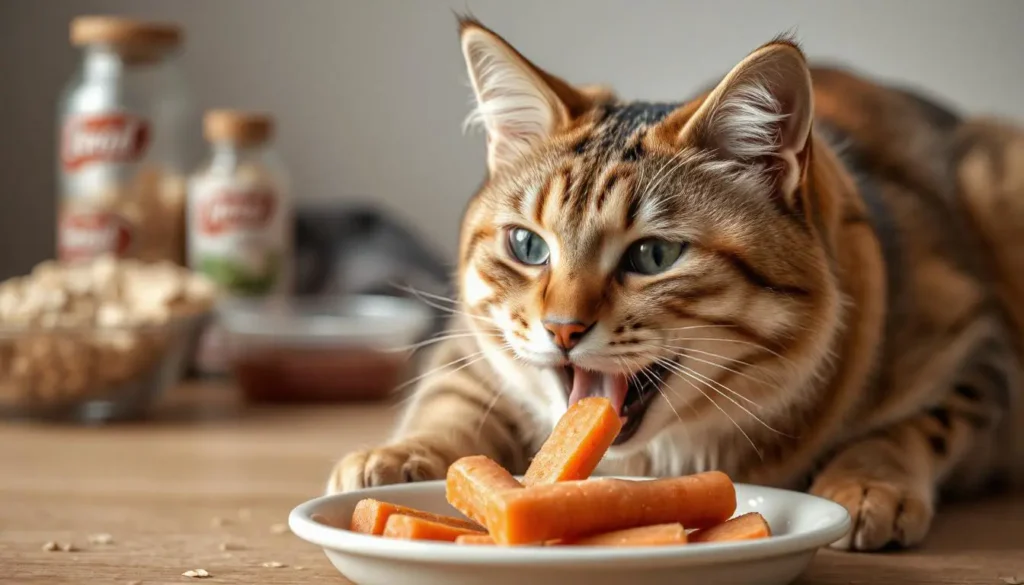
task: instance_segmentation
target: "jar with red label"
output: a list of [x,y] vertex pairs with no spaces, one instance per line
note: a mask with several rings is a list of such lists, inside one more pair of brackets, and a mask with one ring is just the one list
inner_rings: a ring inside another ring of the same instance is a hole
[[190,96],[176,59],[183,35],[178,26],[117,17],[87,16],[73,19],[70,29],[71,43],[82,49],[82,64],[61,95],[59,114],[57,256],[65,262],[111,254],[150,261],[167,260],[184,263],[185,178],[189,161],[189,130],[193,123]]
[[290,292],[292,271],[292,229],[293,215],[288,174],[272,148],[273,120],[266,114],[226,110],[207,112],[204,122],[204,132],[212,147],[210,159],[190,177],[188,185],[188,263],[193,269],[206,275],[220,286],[225,294],[241,296],[262,296]]

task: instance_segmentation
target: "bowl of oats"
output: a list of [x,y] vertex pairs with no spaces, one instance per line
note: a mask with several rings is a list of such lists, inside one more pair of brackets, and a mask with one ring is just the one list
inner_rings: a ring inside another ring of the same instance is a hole
[[28,274],[0,282],[0,417],[98,423],[142,418],[166,390],[180,382],[197,333],[209,317],[216,298],[215,287],[205,278],[173,263],[103,257],[75,263],[42,262]]

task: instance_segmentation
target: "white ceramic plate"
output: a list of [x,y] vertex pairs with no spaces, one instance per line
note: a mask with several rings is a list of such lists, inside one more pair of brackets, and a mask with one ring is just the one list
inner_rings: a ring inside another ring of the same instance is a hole
[[757,510],[766,518],[774,534],[771,538],[747,542],[692,544],[677,546],[617,548],[595,547],[522,547],[466,546],[443,543],[403,541],[355,533],[332,526],[347,526],[357,501],[369,497],[437,513],[459,515],[446,501],[443,480],[367,489],[317,498],[297,506],[288,517],[291,530],[302,539],[322,547],[338,571],[358,585],[612,585],[711,584],[778,585],[790,583],[805,570],[818,548],[840,539],[850,528],[850,517],[841,505],[802,493],[741,484],[737,484],[737,515]]

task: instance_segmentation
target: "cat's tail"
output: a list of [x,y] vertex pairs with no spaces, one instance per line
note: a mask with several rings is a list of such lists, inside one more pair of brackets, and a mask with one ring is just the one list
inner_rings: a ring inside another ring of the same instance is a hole
[[[1024,127],[1004,120],[988,118],[966,121],[957,131],[954,165],[959,196],[992,262],[993,284],[1015,329],[1014,334],[1021,363],[1024,363]],[[1017,486],[1024,485],[1024,389],[1018,388],[1007,426],[1012,437],[1007,437],[1007,462],[1014,473]]]

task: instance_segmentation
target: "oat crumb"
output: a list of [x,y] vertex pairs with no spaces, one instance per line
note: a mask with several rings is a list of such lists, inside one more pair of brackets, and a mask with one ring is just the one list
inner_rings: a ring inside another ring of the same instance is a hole
[[273,534],[284,534],[290,531],[287,525],[282,523],[276,523],[270,526],[270,532]]
[[64,552],[76,552],[78,549],[71,543],[66,543],[61,545],[60,546],[60,550]]
[[51,552],[59,550],[59,546],[56,542],[52,541],[48,541],[42,546],[42,550],[46,551]]
[[88,536],[88,542],[92,544],[103,545],[108,545],[113,543],[113,538],[111,534],[105,533],[99,533]]
[[243,521],[247,521],[251,519],[252,514],[250,508],[242,508],[238,510],[238,515],[239,519]]
[[220,527],[230,523],[228,519],[220,517],[213,517],[211,520],[211,526],[216,527]]
[[295,566],[294,569],[299,571],[304,570],[305,567],[303,566]]
[[1003,582],[1008,585],[1024,585],[1024,578],[1014,577],[1013,575],[1008,577],[999,577]]
[[233,551],[244,550],[244,546],[240,544],[231,542],[222,542],[219,546],[219,550],[223,552],[229,551]]
[[262,564],[263,567],[268,568],[282,568],[287,567],[287,565],[276,561],[272,561],[270,562],[266,562]]
[[210,573],[204,569],[196,569],[194,570],[189,570],[183,573],[182,572],[182,576],[192,578],[207,578],[212,577]]
[[127,581],[126,585],[142,585],[142,581],[138,580]]

